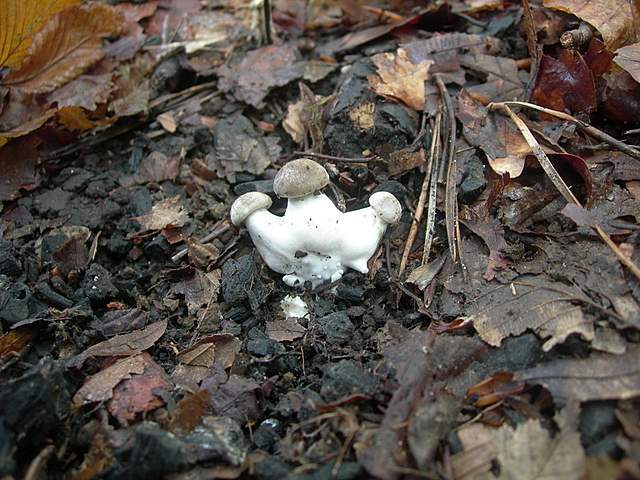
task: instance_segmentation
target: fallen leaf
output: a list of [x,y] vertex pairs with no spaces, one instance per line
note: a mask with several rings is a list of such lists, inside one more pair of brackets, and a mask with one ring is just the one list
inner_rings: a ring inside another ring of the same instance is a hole
[[236,115],[219,121],[213,129],[214,141],[214,150],[207,155],[207,166],[210,170],[214,170],[219,177],[226,178],[231,182],[235,181],[236,173],[247,172],[260,176],[271,163],[271,158],[277,158],[280,148],[275,142],[274,137],[263,137],[255,128],[249,119],[242,115]]
[[492,463],[496,459],[497,453],[497,449],[489,428],[480,423],[473,423],[460,429],[457,433],[464,450],[451,456],[451,463],[453,474],[455,480],[491,480],[497,478],[491,473]]
[[182,204],[181,197],[178,195],[166,199],[154,204],[150,213],[137,217],[133,217],[142,227],[143,231],[161,230],[170,227],[180,227],[186,224],[189,220],[188,215]]
[[299,324],[295,317],[284,318],[271,321],[267,321],[266,328],[266,332],[269,338],[278,342],[291,341],[304,336],[306,332],[306,328]]
[[216,415],[231,418],[241,425],[257,420],[261,417],[261,408],[258,399],[257,394],[260,390],[260,385],[250,379],[233,374],[228,377],[225,372],[219,370],[223,367],[220,366],[218,370],[213,369],[215,374],[202,381],[202,388],[208,391],[210,395],[212,407]]
[[163,153],[158,151],[152,152],[141,161],[138,173],[143,181],[148,182],[161,182],[165,180],[174,180],[178,175],[181,163],[186,153],[177,154],[168,156]]
[[218,294],[221,284],[221,270],[217,269],[206,273],[197,269],[192,277],[184,281],[176,288],[176,292],[184,294],[189,314],[193,315],[197,315],[201,310],[217,300]]
[[417,151],[412,151],[410,149],[400,150],[389,153],[388,168],[389,176],[396,176],[412,170],[420,166],[425,166],[426,164],[424,149],[420,149]]
[[2,181],[0,181],[0,201],[14,199],[18,197],[20,189],[25,189],[30,190],[36,187],[39,181],[39,177],[36,171],[39,157],[38,149],[39,141],[32,138],[28,138],[15,141],[0,150],[0,168],[2,172]]
[[217,72],[219,76],[218,87],[223,91],[227,92],[232,91],[236,98],[257,108],[262,108],[264,99],[272,88],[283,86],[292,81],[301,78],[304,72],[304,62],[298,62],[299,52],[292,44],[283,44],[281,45],[269,45],[256,50],[249,51],[242,60],[230,66],[226,65],[221,66]]
[[170,133],[174,133],[177,129],[177,124],[176,120],[173,115],[169,112],[157,115],[156,119],[165,130]]
[[29,51],[29,55],[18,70],[11,71],[1,83],[31,93],[47,93],[75,78],[104,56],[101,38],[116,34],[121,28],[121,16],[111,7],[98,3],[93,3],[82,6],[68,8],[55,16],[35,35]]
[[62,268],[63,272],[69,272],[74,271],[78,272],[84,269],[89,264],[89,252],[85,244],[85,239],[77,237],[72,237],[66,241],[51,254],[55,260],[57,260]]
[[509,119],[503,116],[491,113],[482,105],[471,97],[471,95],[464,89],[458,96],[457,102],[456,115],[463,125],[463,133],[464,137],[470,145],[480,148],[485,152],[488,161],[493,170],[500,175],[508,173],[510,178],[515,178],[521,175],[524,169],[526,156],[531,154],[531,149],[519,131]]
[[[27,55],[34,36],[43,26],[48,19],[64,9],[78,4],[81,0],[4,0],[0,14],[0,31],[5,33],[0,44],[0,67],[6,67],[14,69],[20,67],[22,61]],[[10,36],[5,34],[11,32]]]
[[614,64],[607,73],[602,76],[606,82],[606,86],[601,96],[601,110],[605,115],[608,120],[629,123],[636,122],[640,115],[640,90],[638,82],[635,81],[631,75],[621,68]]
[[144,372],[145,364],[143,357],[144,353],[119,360],[110,366],[90,377],[76,393],[73,398],[73,403],[77,407],[90,403],[107,401],[112,398],[114,388],[123,380],[130,377],[134,374],[140,374]]
[[71,472],[70,480],[90,480],[99,476],[114,460],[111,448],[103,433],[99,432],[93,436],[89,450],[85,456],[81,465],[76,469]]
[[489,250],[489,256],[486,270],[483,276],[484,280],[491,281],[495,277],[496,271],[506,268],[511,262],[505,258],[502,252],[507,249],[507,244],[504,238],[504,228],[502,224],[498,219],[491,217],[484,220],[469,218],[461,218],[460,222],[481,238]]
[[164,405],[164,401],[160,396],[159,390],[171,391],[172,387],[164,370],[145,352],[140,355],[144,367],[141,373],[135,373],[128,378],[124,378],[113,390],[113,394],[107,405],[107,410],[118,420],[121,425],[127,425],[133,421],[138,413],[149,412]]
[[0,132],[0,147],[4,146],[11,139],[22,137],[36,130],[42,126],[55,115],[55,109],[50,109],[40,113],[35,117],[12,129]]
[[137,23],[141,20],[154,14],[158,6],[158,0],[151,0],[143,4],[123,3],[119,3],[114,7],[123,19],[123,26],[120,38],[106,46],[105,49],[105,55],[119,61],[131,60],[144,44],[146,37],[143,32],[143,27]]
[[479,297],[475,305],[478,311],[469,317],[481,338],[490,345],[499,346],[504,338],[514,335],[520,335],[528,329],[534,330],[540,337],[547,339],[543,346],[543,351],[548,351],[556,345],[564,342],[569,335],[577,333],[589,342],[594,338],[593,321],[584,315],[579,305],[574,303],[583,297],[582,292],[575,287],[565,285],[541,276],[523,276],[511,282],[511,285],[502,285]]
[[87,359],[94,357],[126,357],[134,355],[149,348],[155,344],[157,340],[161,338],[167,327],[167,320],[162,320],[151,324],[143,329],[134,331],[126,334],[118,335],[90,347],[81,353],[73,357],[67,361],[67,366],[71,368],[80,368]]
[[558,59],[543,54],[532,96],[532,101],[542,106],[561,111],[567,110],[574,113],[588,115],[597,108],[597,100],[594,80],[591,71],[582,57],[578,52],[562,49]]
[[114,74],[114,91],[113,98],[109,104],[109,111],[118,116],[129,116],[148,111],[151,94],[151,88],[149,80],[149,76],[157,64],[158,60],[154,56],[147,54],[141,54],[136,56],[132,62],[121,65]]
[[580,433],[576,430],[578,418],[578,408],[574,405],[568,405],[561,412],[558,419],[560,430],[553,438],[549,431],[544,428],[538,420],[530,419],[514,428],[508,425],[504,425],[498,429],[490,432],[494,440],[497,451],[497,459],[500,465],[499,480],[537,480],[541,478],[557,480],[583,480],[586,470],[586,457],[580,441]]
[[594,354],[585,359],[559,359],[516,373],[515,379],[531,383],[540,384],[549,390],[558,403],[563,403],[569,400],[576,400],[581,402],[595,400],[629,399],[640,395],[640,373],[638,366],[640,359],[640,348],[635,348],[622,355]]
[[572,14],[594,26],[601,34],[607,46],[611,51],[640,41],[640,6],[637,1],[617,0],[544,0],[543,6]]
[[52,92],[48,98],[49,102],[56,105],[60,109],[66,107],[80,107],[90,112],[94,111],[99,105],[107,102],[113,89],[112,73],[97,75],[81,75],[70,82]]
[[630,74],[636,81],[640,83],[640,42],[622,47],[615,51],[616,56],[613,61]]
[[194,346],[180,352],[177,357],[179,362],[171,378],[179,385],[190,389],[194,391],[198,389],[201,381],[209,375],[214,364],[219,364],[225,369],[229,368],[234,364],[236,356],[240,351],[241,343],[238,339],[228,334],[215,334],[202,339]]
[[25,346],[30,343],[37,333],[34,330],[28,327],[24,327],[18,328],[9,331],[0,336],[0,359],[2,360],[20,353]]
[[189,433],[200,423],[202,418],[207,412],[211,404],[209,391],[204,390],[200,390],[196,392],[188,394],[178,402],[175,409],[170,413],[169,430],[173,433]]
[[402,102],[417,111],[422,111],[425,107],[425,82],[429,77],[429,70],[434,61],[426,60],[414,64],[408,57],[406,50],[400,48],[394,53],[385,53],[374,55],[372,60],[376,67],[377,75],[368,76],[369,85],[372,90],[379,95],[392,98]]

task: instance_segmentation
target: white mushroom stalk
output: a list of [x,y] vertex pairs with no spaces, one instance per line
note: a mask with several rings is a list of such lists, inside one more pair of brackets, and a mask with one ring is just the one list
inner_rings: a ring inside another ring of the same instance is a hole
[[231,220],[234,225],[245,225],[258,251],[268,266],[273,270],[284,275],[283,280],[289,286],[303,286],[308,280],[313,287],[326,282],[333,282],[341,278],[347,267],[362,273],[368,273],[368,260],[374,254],[388,226],[398,222],[401,215],[401,205],[390,192],[377,192],[369,197],[369,207],[344,213],[337,209],[331,200],[320,191],[330,182],[325,168],[312,160],[304,158],[289,162],[279,171],[274,180],[274,190],[277,196],[289,199],[284,217],[277,216],[267,211],[272,202],[268,195],[258,192],[245,193],[235,201],[231,209]]

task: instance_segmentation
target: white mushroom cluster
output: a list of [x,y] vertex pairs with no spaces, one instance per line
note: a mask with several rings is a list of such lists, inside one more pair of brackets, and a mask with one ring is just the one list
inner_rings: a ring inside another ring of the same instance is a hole
[[314,287],[328,281],[333,282],[341,278],[347,267],[363,273],[368,273],[367,262],[376,250],[388,225],[397,223],[401,215],[401,205],[390,192],[377,192],[369,197],[369,207],[343,214],[321,190],[330,183],[328,173],[318,162],[304,158],[289,162],[283,166],[274,179],[274,191],[277,196],[287,198],[288,203],[284,217],[276,216],[268,211],[272,203],[268,195],[258,192],[250,192],[242,195],[233,204],[231,210],[231,220],[234,225],[245,225],[258,251],[268,266],[273,270],[284,275],[283,280],[288,286],[303,286],[308,280]]

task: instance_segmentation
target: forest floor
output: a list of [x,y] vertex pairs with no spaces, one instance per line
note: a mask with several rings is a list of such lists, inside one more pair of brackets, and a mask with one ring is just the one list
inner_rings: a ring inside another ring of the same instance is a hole
[[[263,479],[640,479],[640,151],[636,150],[640,111],[640,24],[632,11],[600,23],[603,8],[562,0],[529,5],[499,1],[408,2],[272,1],[270,23],[264,9],[242,2],[164,0],[61,8],[36,35],[22,67],[0,69],[0,343],[0,479]],[[245,229],[230,225],[229,210],[237,196],[255,190],[271,195],[274,213],[283,214],[287,203],[273,194],[273,178],[282,164],[309,156],[327,169],[331,182],[325,193],[344,211],[365,207],[372,192],[391,191],[404,207],[401,221],[388,229],[365,274],[349,270],[334,284],[293,289],[264,264]],[[101,55],[46,52],[61,41],[46,37],[71,18],[61,37],[85,27],[83,46]],[[291,302],[304,302],[307,311],[294,310]],[[526,106],[503,102],[527,99]]]

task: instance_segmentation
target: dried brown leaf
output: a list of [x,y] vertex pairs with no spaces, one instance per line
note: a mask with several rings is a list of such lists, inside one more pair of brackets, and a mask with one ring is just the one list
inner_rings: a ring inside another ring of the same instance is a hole
[[572,14],[594,26],[601,34],[607,46],[611,51],[640,41],[640,5],[637,1],[617,0],[544,0],[544,6]]
[[147,54],[140,54],[130,63],[121,65],[115,73],[114,78],[114,95],[109,105],[109,111],[118,116],[131,116],[148,110],[151,93],[151,89],[149,79],[150,74],[157,64],[157,60],[154,56]]
[[43,26],[48,19],[64,9],[78,4],[81,0],[3,0],[0,12],[0,33],[0,67],[18,68],[29,50],[34,36]]
[[59,108],[70,107],[80,107],[89,111],[94,111],[99,104],[106,103],[113,89],[112,73],[97,75],[82,75],[63,86],[57,89],[49,95],[48,100]]
[[118,335],[90,347],[83,352],[73,357],[67,362],[67,366],[74,368],[79,368],[88,359],[94,357],[110,357],[129,356],[134,355],[149,348],[154,345],[156,341],[162,337],[167,327],[167,320],[162,320],[151,324],[143,329],[134,331],[126,334]]
[[153,151],[141,161],[139,169],[139,174],[144,182],[161,182],[165,180],[174,180],[178,175],[181,163],[185,156],[180,154],[168,156],[163,153],[158,151]]
[[414,63],[410,60],[405,49],[400,48],[394,53],[384,53],[373,56],[372,60],[377,69],[377,75],[372,75],[368,77],[370,88],[379,95],[389,97],[402,102],[417,111],[422,111],[425,107],[425,87],[424,83],[429,77],[429,70],[434,61],[426,60]]
[[113,394],[107,405],[108,411],[118,420],[121,425],[127,425],[134,420],[137,414],[151,411],[163,405],[164,401],[160,396],[159,390],[170,390],[172,385],[167,378],[165,371],[146,352],[140,355],[144,367],[142,373],[132,375],[128,378],[124,378],[113,390]]
[[50,109],[39,113],[36,117],[35,117],[16,127],[6,131],[0,132],[0,147],[4,146],[10,139],[22,137],[36,130],[46,123],[49,119],[53,117],[56,112],[55,109]]
[[30,48],[30,54],[20,68],[9,73],[3,81],[5,85],[33,93],[44,93],[49,92],[73,79],[103,57],[102,38],[117,33],[121,27],[121,16],[111,7],[98,3],[68,8],[54,16],[34,38]]
[[508,425],[504,425],[500,428],[491,432],[497,451],[497,458],[500,464],[499,480],[537,480],[541,478],[556,480],[583,480],[586,471],[585,455],[580,439],[580,434],[576,429],[578,412],[575,405],[569,405],[562,410],[559,420],[561,428],[560,432],[553,436],[542,426],[538,420],[529,419],[525,423],[518,425],[515,430]]
[[79,271],[88,265],[89,261],[89,252],[85,244],[85,240],[78,237],[72,237],[65,242],[53,252],[53,258],[60,263],[64,272]]
[[152,211],[148,214],[133,218],[140,223],[144,231],[157,230],[161,230],[168,227],[180,227],[184,225],[188,222],[188,215],[182,204],[180,196],[174,196],[161,201],[153,205]]
[[36,332],[28,327],[23,327],[11,330],[0,336],[0,359],[4,360],[5,358],[13,356],[21,352],[24,347],[31,342],[31,341],[35,336]]
[[270,339],[280,342],[285,341],[292,341],[305,335],[306,331],[305,327],[304,327],[297,322],[296,318],[292,317],[291,318],[279,319],[272,321],[267,321],[266,328],[267,334]]
[[613,61],[626,71],[633,77],[635,81],[640,83],[640,42],[625,46],[616,50],[616,56]]
[[451,457],[451,463],[455,480],[489,480],[496,478],[491,472],[492,464],[497,455],[497,450],[489,428],[479,423],[472,423],[457,431],[457,433],[464,450],[456,454]]
[[469,317],[480,336],[484,341],[493,346],[499,346],[504,338],[514,335],[520,335],[530,328],[541,337],[547,339],[543,346],[543,350],[548,351],[556,345],[564,342],[569,335],[577,333],[590,342],[594,338],[593,322],[583,314],[579,304],[573,303],[583,298],[582,292],[576,288],[559,283],[542,276],[523,276],[515,280],[509,285],[499,286],[478,298],[475,305],[478,311]]
[[594,354],[590,357],[585,359],[558,359],[517,373],[515,379],[533,383],[541,384],[550,391],[556,401],[560,403],[570,400],[581,401],[619,399],[629,399],[640,395],[640,371],[637,367],[640,363],[640,348],[635,348],[622,355]]
[[304,62],[297,62],[298,51],[291,43],[281,45],[270,45],[248,52],[241,61],[230,66],[224,65],[218,69],[219,81],[218,87],[225,92],[232,91],[237,99],[258,108],[262,107],[264,99],[272,88],[282,86],[296,79],[301,78],[304,72]]

